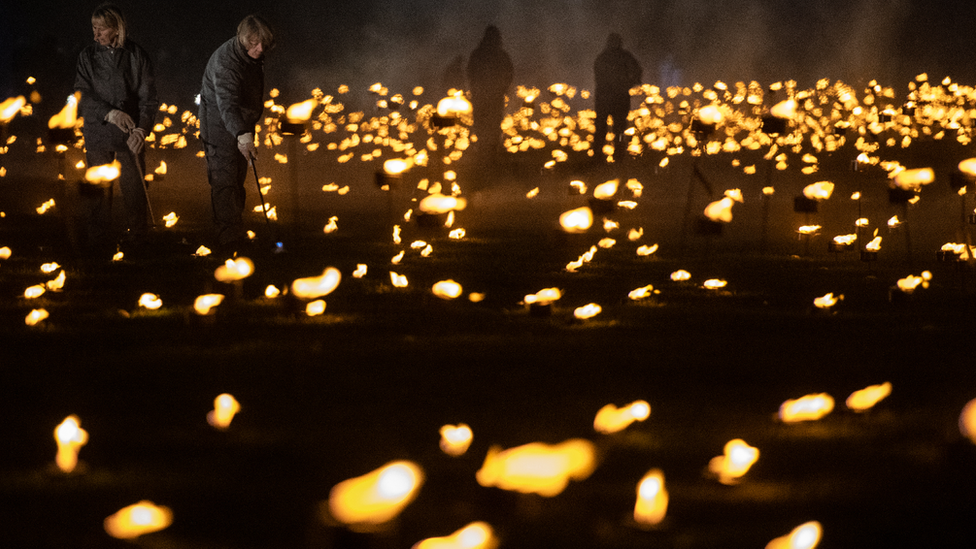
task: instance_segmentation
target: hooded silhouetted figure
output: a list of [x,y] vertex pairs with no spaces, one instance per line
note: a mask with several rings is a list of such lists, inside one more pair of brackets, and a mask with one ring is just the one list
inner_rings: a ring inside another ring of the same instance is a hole
[[642,69],[639,63],[633,55],[622,47],[622,37],[616,33],[611,33],[608,38],[605,49],[599,54],[594,63],[595,84],[595,106],[596,114],[594,144],[598,152],[601,152],[605,141],[608,127],[607,120],[610,115],[613,119],[613,132],[618,139],[626,127],[631,102],[629,89],[641,83]]
[[509,56],[502,47],[502,39],[499,29],[494,26],[488,26],[478,47],[472,52],[467,67],[467,75],[471,92],[473,124],[472,130],[478,140],[476,146],[483,161],[489,161],[499,152],[501,132],[500,127],[504,116],[505,96],[512,82],[513,76],[513,66]]

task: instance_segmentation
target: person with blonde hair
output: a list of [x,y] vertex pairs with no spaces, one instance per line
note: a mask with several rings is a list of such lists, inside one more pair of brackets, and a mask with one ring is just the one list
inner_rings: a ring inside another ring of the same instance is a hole
[[240,22],[235,36],[222,44],[211,56],[204,72],[200,97],[200,134],[207,163],[208,180],[211,187],[211,203],[218,247],[222,253],[233,254],[246,246],[248,241],[243,222],[246,195],[245,186],[249,165],[258,155],[255,143],[255,127],[264,111],[264,56],[275,44],[274,31],[261,16],[249,15]]
[[[119,8],[111,4],[103,4],[94,10],[91,20],[94,42],[79,54],[74,89],[81,93],[78,115],[84,119],[83,133],[85,140],[87,165],[94,166],[108,164],[117,160],[121,166],[119,184],[124,200],[125,235],[122,240],[122,246],[143,247],[148,231],[148,199],[144,182],[144,146],[146,137],[152,129],[158,107],[153,64],[147,52],[128,37],[126,21]],[[88,245],[92,252],[102,248],[114,248],[111,229],[112,186],[105,188],[82,183],[81,202],[87,225]]]

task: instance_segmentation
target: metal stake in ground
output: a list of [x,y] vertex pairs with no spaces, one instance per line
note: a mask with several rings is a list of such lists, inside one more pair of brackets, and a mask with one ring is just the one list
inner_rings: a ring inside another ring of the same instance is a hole
[[141,181],[147,205],[147,209],[151,227],[156,228],[155,220],[148,191],[148,188],[146,184],[144,165],[142,161],[141,155],[133,151],[130,151],[133,157],[137,171]]
[[272,229],[271,221],[269,215],[266,202],[264,200],[261,191],[260,181],[257,173],[255,160],[253,158],[248,160],[252,168],[258,193],[258,197],[261,202],[262,209],[267,226],[274,236],[275,246],[274,250],[276,254],[284,251],[283,243],[278,238],[277,231]]

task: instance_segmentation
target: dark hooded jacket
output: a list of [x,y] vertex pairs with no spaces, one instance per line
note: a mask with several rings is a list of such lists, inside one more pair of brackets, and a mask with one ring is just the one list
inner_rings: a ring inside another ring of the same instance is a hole
[[85,119],[84,130],[87,143],[98,142],[100,137],[109,138],[113,126],[104,120],[109,111],[118,109],[128,114],[139,128],[143,129],[148,135],[152,130],[158,105],[153,66],[147,52],[131,40],[126,40],[123,47],[114,48],[93,44],[85,48],[79,56],[74,89],[81,92],[79,115]]
[[262,59],[252,59],[236,36],[226,42],[213,53],[205,69],[200,99],[200,123],[201,139],[208,144],[220,147],[236,146],[237,136],[253,131],[263,112],[264,76]]

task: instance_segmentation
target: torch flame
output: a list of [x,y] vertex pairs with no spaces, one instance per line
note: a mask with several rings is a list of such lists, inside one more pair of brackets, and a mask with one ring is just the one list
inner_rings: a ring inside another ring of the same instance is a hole
[[462,92],[458,92],[440,100],[437,105],[436,110],[438,115],[444,117],[451,117],[463,114],[470,113],[472,109],[471,103],[464,97]]
[[798,399],[785,401],[781,406],[779,412],[779,419],[786,423],[793,423],[803,421],[817,420],[829,414],[834,409],[834,399],[828,394],[824,393],[807,395]]
[[471,428],[467,425],[462,423],[457,425],[445,425],[440,428],[440,447],[443,452],[454,457],[459,456],[465,453],[469,447],[473,438],[473,434]]
[[969,439],[976,445],[976,399],[973,399],[965,405],[960,415],[958,423],[961,434]]
[[461,285],[452,280],[448,279],[448,280],[439,281],[434,284],[432,288],[433,294],[438,297],[447,300],[455,299],[461,295],[462,291]]
[[829,310],[841,300],[844,298],[843,294],[836,296],[832,293],[828,293],[823,296],[814,299],[814,304],[817,308]]
[[652,526],[661,523],[666,513],[669,500],[669,495],[665,488],[663,471],[656,469],[652,469],[640,481],[637,488],[637,500],[635,505],[634,514],[635,521],[641,524]]
[[54,432],[58,448],[56,459],[56,463],[60,470],[66,473],[71,473],[76,467],[78,462],[77,455],[80,448],[86,444],[88,440],[88,433],[80,427],[80,421],[78,417],[74,415],[70,415],[64,419],[62,423],[57,426]]
[[562,492],[568,484],[569,480],[583,480],[591,474],[595,467],[595,448],[591,442],[583,439],[571,439],[554,446],[536,442],[504,450],[496,446],[489,449],[482,467],[475,475],[479,484],[485,487],[496,486],[501,489],[526,493],[536,493],[545,497],[553,497]]
[[871,408],[886,397],[890,395],[892,387],[891,382],[886,382],[882,384],[873,385],[854,392],[850,395],[846,401],[846,406],[850,409],[856,412],[862,412]]
[[142,535],[164,529],[172,523],[172,513],[169,508],[156,505],[150,501],[144,500],[120,510],[105,519],[104,524],[105,531],[111,536],[118,539],[134,539]]
[[211,294],[198,295],[194,302],[194,309],[197,314],[203,316],[208,315],[214,307],[218,306],[224,300],[224,295],[220,294]]
[[588,304],[574,309],[574,317],[581,320],[589,319],[599,314],[602,310],[601,306],[595,303],[590,303]]
[[562,296],[561,291],[557,288],[549,288],[538,291],[536,294],[530,294],[525,296],[523,302],[527,305],[537,304],[546,305],[561,298]]
[[958,167],[959,171],[971,177],[976,178],[976,158],[970,158],[959,162]]
[[85,177],[86,181],[93,184],[104,184],[109,183],[119,178],[121,170],[121,164],[117,159],[111,163],[103,165],[90,167],[86,170]]
[[704,209],[704,215],[712,221],[728,223],[732,220],[732,216],[731,209],[735,201],[730,197],[726,196],[719,200],[711,203]]
[[787,119],[793,119],[796,115],[798,105],[796,101],[792,99],[784,100],[771,107],[770,114],[778,118]]
[[416,496],[424,480],[423,470],[416,464],[409,461],[395,461],[362,476],[343,481],[333,487],[328,500],[328,509],[333,518],[355,529],[363,529],[388,522],[397,516]]
[[894,185],[900,189],[908,191],[917,191],[923,185],[931,183],[934,179],[934,171],[930,168],[903,170],[897,173],[894,178]]
[[803,195],[807,198],[813,200],[826,200],[830,198],[835,187],[834,183],[827,181],[823,181],[815,183],[806,186],[803,191]]
[[288,107],[285,112],[286,119],[290,122],[295,123],[302,123],[309,120],[314,109],[318,104],[318,100],[313,98],[302,102],[293,104]]
[[336,289],[341,280],[341,272],[337,269],[333,267],[327,267],[319,277],[300,278],[293,281],[291,287],[293,295],[301,299],[314,299],[326,296]]
[[593,215],[592,210],[588,207],[583,207],[567,211],[560,215],[559,222],[564,231],[571,233],[582,233],[587,231],[593,225]]
[[596,186],[593,191],[594,198],[604,200],[608,200],[616,194],[619,184],[619,179],[613,179]]
[[729,485],[736,483],[751,467],[758,459],[760,450],[749,445],[742,439],[734,439],[726,443],[723,455],[711,459],[709,463],[709,471],[718,476],[720,483]]
[[466,206],[466,200],[458,197],[448,196],[438,193],[433,193],[423,198],[418,206],[421,211],[428,214],[441,214],[456,210],[463,210]]
[[458,530],[449,536],[429,538],[416,543],[411,549],[494,549],[499,542],[490,525],[484,522],[478,521],[469,524],[463,528]]
[[645,400],[638,400],[622,408],[618,408],[612,404],[608,404],[604,406],[598,411],[594,421],[594,428],[597,432],[605,434],[615,433],[623,430],[635,421],[643,421],[648,418],[651,412],[651,406]]
[[232,395],[224,393],[215,397],[214,404],[214,410],[207,413],[207,423],[214,427],[222,430],[228,428],[235,414],[240,411],[240,404]]
[[814,549],[818,544],[822,535],[822,528],[819,522],[815,521],[811,521],[798,526],[787,535],[775,539],[768,543],[765,549]]
[[254,265],[252,261],[244,256],[236,259],[229,259],[222,265],[215,270],[215,279],[221,282],[233,282],[241,280],[251,275],[254,270]]
[[81,96],[81,92],[76,92],[67,98],[66,104],[60,112],[49,119],[48,125],[49,129],[61,128],[62,129],[73,128],[77,122],[77,106]]
[[19,96],[15,98],[12,97],[0,103],[0,123],[8,123],[19,113],[26,103],[24,96]]

